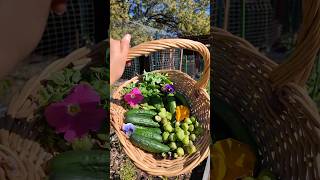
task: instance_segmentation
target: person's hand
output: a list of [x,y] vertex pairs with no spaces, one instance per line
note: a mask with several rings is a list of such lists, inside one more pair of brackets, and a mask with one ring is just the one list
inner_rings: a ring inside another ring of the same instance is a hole
[[61,15],[65,13],[67,9],[67,0],[52,0],[51,7],[52,11],[58,15]]
[[110,41],[110,83],[112,84],[118,80],[122,75],[124,71],[126,64],[127,57],[130,46],[131,35],[130,37],[129,33],[122,38],[122,40],[115,40],[111,38]]

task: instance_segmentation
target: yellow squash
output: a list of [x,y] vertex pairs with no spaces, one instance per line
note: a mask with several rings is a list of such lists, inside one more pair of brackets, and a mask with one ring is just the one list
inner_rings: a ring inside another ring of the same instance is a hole
[[256,158],[250,146],[233,139],[224,139],[226,140],[217,141],[212,147],[210,152],[212,160],[211,168],[211,177],[215,180],[233,180],[239,178],[248,176],[252,176],[255,164]]

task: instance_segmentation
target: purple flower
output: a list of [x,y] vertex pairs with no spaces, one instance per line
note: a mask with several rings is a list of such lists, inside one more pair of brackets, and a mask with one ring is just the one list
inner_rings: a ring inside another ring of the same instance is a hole
[[132,123],[126,123],[128,124],[124,124],[122,127],[122,129],[126,135],[130,136],[133,132],[134,134],[134,132],[136,128]]
[[174,89],[173,85],[167,84],[162,88],[163,91],[170,94],[170,93],[174,93],[175,90]]
[[142,101],[144,98],[141,92],[138,88],[133,88],[131,92],[130,92],[124,96],[124,100],[132,107],[136,106],[138,103],[142,102]]
[[91,130],[92,131],[98,131],[103,121],[106,116],[106,113],[103,108],[99,108],[100,98],[96,91],[88,84],[79,84],[74,87],[69,95],[65,99],[60,102],[53,103],[48,106],[45,110],[44,114],[49,125],[55,128],[57,133],[64,133],[64,138],[68,141],[72,141],[76,139],[76,138],[80,138]]

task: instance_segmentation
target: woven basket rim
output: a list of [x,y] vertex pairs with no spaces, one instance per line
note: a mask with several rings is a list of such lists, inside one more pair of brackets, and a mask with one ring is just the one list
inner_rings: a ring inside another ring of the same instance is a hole
[[[204,153],[200,155],[199,149],[197,149],[197,153],[183,157],[189,164],[185,166],[184,167],[184,168],[174,173],[168,173],[169,169],[159,170],[161,169],[148,169],[144,167],[143,159],[140,159],[140,161],[135,161],[137,160],[133,159],[134,164],[140,168],[141,169],[148,172],[149,174],[154,175],[160,176],[163,175],[175,176],[189,172],[197,166],[205,159],[209,156],[209,148],[210,150],[209,144],[207,147],[203,147],[200,149],[204,149]],[[128,80],[123,83],[118,87],[117,87],[112,96],[113,99],[116,94],[121,93],[122,89],[132,82],[138,82],[140,78],[141,80],[142,75],[138,75]],[[129,137],[121,131],[121,125],[118,124],[114,122],[114,115],[111,115],[111,119],[111,123],[118,137],[121,136],[127,138]],[[151,72],[168,73],[166,72],[179,73],[185,75],[188,80],[195,84],[197,82],[188,75],[178,70],[167,69],[164,69],[160,70],[151,71]],[[125,141],[120,138],[119,139],[119,140],[129,158],[132,159],[132,154],[125,144],[130,142],[129,140]],[[193,157],[193,156],[197,156],[199,157],[196,163],[190,163],[187,160],[187,159]],[[167,162],[177,163],[176,160],[166,160],[161,159],[154,161],[162,164],[165,160]],[[201,91],[206,97],[206,98],[210,99],[209,95],[208,94],[204,88],[200,88],[199,91]],[[111,113],[111,114],[114,109],[112,105],[110,109]],[[205,139],[207,140],[208,144],[210,143],[210,138]],[[148,154],[152,154],[153,153],[149,153],[144,151],[144,153]],[[132,146],[136,149],[140,149],[138,147]],[[209,128],[208,129],[208,133],[210,128],[210,124],[208,124]],[[112,101],[111,99],[111,104],[114,104],[113,102],[114,99]],[[200,144],[198,148],[202,146]],[[210,123],[210,118],[209,121],[206,121]],[[210,101],[209,104],[210,106]]]

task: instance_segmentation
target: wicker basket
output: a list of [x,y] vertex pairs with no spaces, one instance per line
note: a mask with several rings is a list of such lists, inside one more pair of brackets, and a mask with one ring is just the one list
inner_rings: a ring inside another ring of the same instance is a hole
[[39,107],[39,96],[38,92],[41,86],[41,82],[46,80],[54,73],[63,69],[67,67],[71,67],[74,69],[81,69],[85,68],[88,64],[92,65],[105,63],[106,54],[106,50],[109,45],[108,41],[104,41],[92,47],[83,47],[76,50],[71,53],[67,56],[63,58],[59,59],[55,61],[44,69],[40,74],[28,80],[24,86],[21,91],[13,96],[8,108],[7,115],[13,119],[22,119],[31,122],[35,119],[34,113],[36,112]]
[[33,133],[32,128],[29,123],[26,123],[21,121],[9,119],[8,117],[0,118],[0,180],[39,180],[45,178],[46,174],[45,170],[46,170],[47,161],[53,156],[48,153],[42,148],[41,149],[40,144],[34,141],[35,134]]
[[221,98],[236,109],[243,116],[243,120],[255,137],[262,158],[260,162],[262,168],[267,168],[271,170],[282,179],[312,179],[316,180],[320,179],[317,157],[320,151],[320,140],[319,136],[320,120],[319,113],[315,104],[308,95],[305,85],[313,65],[315,57],[320,47],[320,1],[316,0],[310,0],[308,1],[303,1],[303,22],[295,50],[286,62],[280,65],[276,64],[260,53],[250,44],[246,41],[231,34],[221,29],[213,29],[213,39],[214,45],[212,55],[214,60],[212,66],[214,84],[213,89],[214,95]]
[[[0,130],[0,179],[2,180],[3,171],[1,168],[1,161],[3,157],[7,157],[6,162],[12,162],[19,166],[16,168],[17,174],[10,177],[9,180],[32,180],[43,179],[47,176],[46,167],[47,162],[57,153],[52,154],[48,152],[38,143],[38,137],[43,135],[36,132],[32,134],[31,132],[37,129],[36,124],[36,118],[35,114],[39,107],[39,96],[38,92],[41,86],[41,82],[49,78],[52,73],[59,71],[67,67],[78,69],[84,69],[90,65],[100,64],[105,64],[106,50],[109,45],[108,41],[104,41],[92,47],[84,47],[76,50],[67,56],[54,62],[48,66],[38,75],[30,79],[24,86],[20,92],[13,97],[9,105],[5,120],[0,119],[0,128],[5,127]],[[11,129],[11,127],[20,127],[18,131]]]
[[152,72],[160,72],[167,73],[174,84],[175,90],[184,94],[191,101],[191,111],[199,120],[205,130],[204,134],[195,145],[198,151],[193,154],[173,160],[161,159],[156,159],[153,154],[145,152],[132,144],[126,135],[122,132],[121,128],[123,124],[125,110],[121,105],[123,94],[121,93],[122,89],[130,83],[139,81],[140,76],[135,77],[127,81],[119,87],[117,88],[112,97],[111,106],[111,122],[120,141],[127,155],[133,160],[134,164],[151,175],[164,176],[175,176],[189,172],[205,159],[209,153],[210,136],[209,132],[210,126],[210,100],[208,95],[204,88],[206,87],[209,77],[210,54],[206,46],[198,42],[184,39],[164,39],[143,43],[130,49],[128,60],[157,51],[174,48],[179,48],[197,51],[202,55],[205,62],[205,67],[202,78],[197,82],[188,76],[188,75],[177,70],[158,70]]

